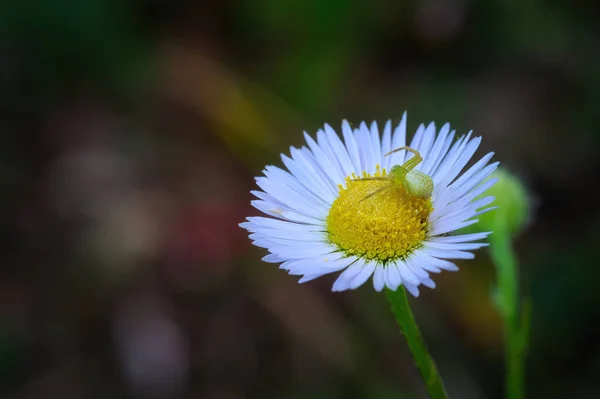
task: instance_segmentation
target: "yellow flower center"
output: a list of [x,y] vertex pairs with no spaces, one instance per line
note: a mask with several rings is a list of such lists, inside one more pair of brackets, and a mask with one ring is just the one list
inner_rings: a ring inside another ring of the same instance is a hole
[[[340,185],[339,195],[333,203],[326,220],[327,229],[330,241],[348,255],[353,255],[379,261],[384,263],[397,258],[402,258],[421,245],[426,236],[428,228],[428,218],[433,209],[430,199],[418,198],[407,193],[401,184],[394,184],[390,181],[377,180],[357,181],[357,176],[353,174],[346,178],[346,186]],[[378,165],[376,173],[372,176],[363,171],[363,177],[374,177],[386,176],[387,172]],[[364,199],[369,195],[387,185],[390,187]]]

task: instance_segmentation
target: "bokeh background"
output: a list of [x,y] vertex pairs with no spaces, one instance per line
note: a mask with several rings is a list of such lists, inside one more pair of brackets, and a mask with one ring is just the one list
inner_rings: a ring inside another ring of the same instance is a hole
[[[274,265],[260,262],[264,252],[253,246],[237,224],[257,212],[248,205],[254,178],[266,164],[281,165],[279,154],[303,143],[302,130],[313,133],[326,122],[338,127],[341,121],[398,121],[406,109],[411,132],[422,122],[451,123],[461,134],[472,129],[484,138],[480,154],[493,149],[505,168],[520,177],[531,193],[534,217],[515,243],[522,266],[521,292],[533,301],[532,340],[527,363],[527,389],[530,398],[600,398],[599,308],[597,247],[600,234],[600,208],[597,194],[600,88],[600,6],[588,1],[444,0],[360,2],[333,0],[186,1],[182,0],[25,0],[1,2],[0,12],[0,396],[14,398],[408,398],[425,398],[421,383],[383,297],[367,285],[354,292],[331,294],[332,275],[302,286]],[[437,276],[438,290],[425,290],[412,304],[452,398],[502,398],[503,364],[501,322],[489,299],[495,272],[484,249],[475,260],[461,264],[461,272]]]

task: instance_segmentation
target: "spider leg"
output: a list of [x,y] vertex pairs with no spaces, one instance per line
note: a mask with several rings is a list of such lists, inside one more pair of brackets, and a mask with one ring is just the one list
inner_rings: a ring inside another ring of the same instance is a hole
[[386,181],[391,179],[388,177],[366,177],[362,178],[360,177],[352,180],[353,181]]
[[414,154],[414,156],[410,159],[405,162],[402,166],[406,171],[410,171],[411,170],[419,164],[423,159],[418,151],[412,148],[407,146],[403,146],[395,149],[385,154],[384,156],[387,156],[391,154],[399,151],[404,150],[408,151]]
[[393,186],[389,185],[378,189],[369,194],[362,199],[361,198],[361,202],[383,191],[392,187]]
[[404,150],[408,151],[412,153],[416,156],[419,156],[420,158],[420,155],[418,151],[410,147],[406,146],[402,146],[402,147],[397,148],[388,152],[389,153],[384,154],[384,156],[387,156],[400,151]]
[[423,159],[422,158],[420,155],[416,156],[406,161],[402,166],[402,167],[408,171],[412,170],[415,167],[420,163],[421,163]]

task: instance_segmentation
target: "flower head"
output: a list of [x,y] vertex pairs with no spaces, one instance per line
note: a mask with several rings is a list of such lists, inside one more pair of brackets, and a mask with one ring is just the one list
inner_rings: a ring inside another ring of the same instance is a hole
[[490,210],[493,196],[480,196],[495,183],[495,179],[484,180],[497,168],[498,162],[487,165],[494,153],[488,153],[461,174],[479,146],[481,137],[472,138],[471,133],[454,140],[455,133],[447,123],[437,132],[434,123],[419,126],[408,147],[406,139],[406,113],[393,132],[391,122],[387,121],[381,137],[377,124],[373,122],[369,128],[363,121],[355,130],[345,120],[342,125],[343,142],[329,125],[318,131],[316,141],[304,133],[308,147],[291,148],[291,158],[281,155],[288,172],[275,166],[266,166],[263,176],[255,179],[262,190],[252,192],[258,199],[251,204],[269,217],[249,217],[241,226],[249,231],[254,244],[270,251],[262,260],[281,264],[280,268],[300,277],[302,283],[330,273],[342,271],[333,285],[333,292],[358,288],[373,275],[373,287],[380,292],[385,286],[394,291],[402,284],[413,296],[418,296],[420,284],[434,288],[430,273],[458,270],[452,259],[470,259],[475,256],[469,251],[488,245],[479,241],[487,237],[489,232],[458,235],[449,235],[454,231],[477,222],[476,216]]

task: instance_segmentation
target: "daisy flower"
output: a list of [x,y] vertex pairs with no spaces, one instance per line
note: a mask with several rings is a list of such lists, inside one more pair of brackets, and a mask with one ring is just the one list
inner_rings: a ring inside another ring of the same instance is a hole
[[485,179],[497,168],[498,162],[488,164],[494,153],[488,153],[461,174],[479,146],[482,139],[468,134],[455,140],[455,131],[447,124],[437,131],[434,123],[420,125],[408,145],[406,134],[406,112],[395,130],[389,120],[385,125],[381,136],[376,121],[368,127],[363,121],[356,129],[344,120],[341,127],[343,139],[327,124],[317,132],[316,141],[305,133],[307,147],[291,148],[291,156],[280,156],[287,170],[268,165],[256,182],[262,191],[251,191],[257,198],[251,204],[267,216],[251,217],[239,225],[249,231],[253,244],[270,252],[262,260],[278,264],[290,274],[300,276],[299,282],[303,283],[327,274],[342,271],[333,284],[332,291],[355,289],[365,283],[371,276],[374,289],[380,292],[385,286],[394,291],[402,284],[413,296],[418,296],[420,285],[436,288],[430,273],[459,270],[452,260],[474,258],[472,251],[488,244],[481,242],[490,232],[452,235],[454,231],[477,222],[476,216],[491,209],[494,197],[482,195],[495,183],[496,179]]

